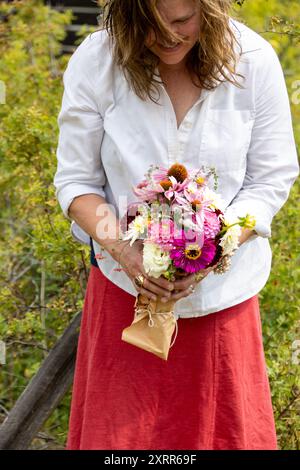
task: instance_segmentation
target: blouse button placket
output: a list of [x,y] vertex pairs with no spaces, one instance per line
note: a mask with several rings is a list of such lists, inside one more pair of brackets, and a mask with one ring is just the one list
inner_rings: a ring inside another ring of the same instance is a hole
[[168,163],[169,167],[176,162],[181,162],[184,156],[184,152],[192,129],[195,117],[195,113],[198,112],[199,104],[203,102],[203,97],[197,101],[187,113],[184,119],[181,123],[178,130],[177,125],[177,118],[170,98],[164,86],[162,86],[163,96],[163,101],[165,112],[165,117],[167,124],[167,136],[168,158]]
[[170,109],[170,104],[165,107],[165,109],[167,120],[167,134],[168,156],[168,161],[169,167],[173,165],[179,158],[179,149],[177,137],[177,123],[175,114],[173,108]]

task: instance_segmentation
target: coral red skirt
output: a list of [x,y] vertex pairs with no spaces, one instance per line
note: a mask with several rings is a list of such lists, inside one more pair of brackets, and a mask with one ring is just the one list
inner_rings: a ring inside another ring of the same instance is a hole
[[178,320],[178,335],[166,361],[121,340],[121,331],[133,321],[135,298],[115,285],[104,276],[98,267],[91,265],[84,306],[76,363],[67,446],[67,450],[137,450],[239,450],[277,449],[276,434],[269,384],[264,355],[258,298],[255,296],[235,306],[201,317]]

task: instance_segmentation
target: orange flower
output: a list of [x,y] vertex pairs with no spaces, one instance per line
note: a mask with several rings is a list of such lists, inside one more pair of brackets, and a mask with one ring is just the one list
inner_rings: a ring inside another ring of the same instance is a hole
[[164,190],[168,190],[171,186],[172,188],[172,182],[169,180],[164,180],[159,183],[162,187]]
[[198,200],[196,199],[192,201],[192,208],[194,211],[198,210],[200,205],[201,205],[201,202]]
[[168,171],[168,176],[173,176],[179,182],[183,182],[188,176],[188,172],[184,165],[176,163],[173,165],[172,165]]

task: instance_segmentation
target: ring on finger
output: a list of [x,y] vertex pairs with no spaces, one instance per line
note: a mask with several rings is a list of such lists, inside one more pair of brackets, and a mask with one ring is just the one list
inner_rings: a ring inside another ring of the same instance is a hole
[[137,275],[134,279],[134,281],[137,287],[143,287],[144,285],[145,278],[144,277],[142,274]]
[[189,291],[192,293],[196,292],[195,291],[195,287],[196,286],[192,285],[189,287]]

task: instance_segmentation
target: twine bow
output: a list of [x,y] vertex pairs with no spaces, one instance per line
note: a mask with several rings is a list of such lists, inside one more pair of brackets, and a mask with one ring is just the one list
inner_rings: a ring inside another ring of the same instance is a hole
[[178,323],[174,315],[174,311],[170,310],[169,312],[165,312],[153,311],[153,308],[150,303],[147,305],[138,305],[137,307],[137,300],[139,299],[136,299],[135,304],[135,317],[139,314],[145,314],[145,313],[149,316],[148,325],[151,328],[155,326],[155,321],[154,323],[153,315],[161,315],[166,318],[171,314],[172,314],[172,318],[175,323],[175,335],[171,344],[170,343],[170,348],[173,346],[176,340],[178,332]]

